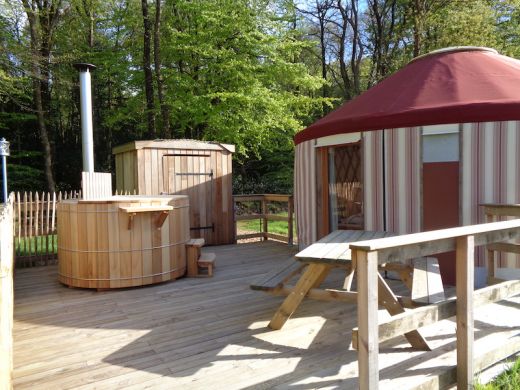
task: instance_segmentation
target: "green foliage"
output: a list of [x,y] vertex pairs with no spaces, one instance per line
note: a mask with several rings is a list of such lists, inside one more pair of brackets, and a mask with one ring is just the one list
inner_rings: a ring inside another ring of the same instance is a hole
[[473,0],[461,6],[460,1],[451,1],[445,6],[433,13],[429,14],[425,24],[426,41],[423,50],[425,52],[441,48],[453,46],[477,46],[496,47],[499,41],[495,24],[497,19],[495,13],[488,0]]
[[[242,232],[258,232],[262,232],[262,220],[258,220],[238,221],[237,226],[239,234]],[[288,223],[283,221],[268,221],[268,232],[288,236]],[[296,226],[297,225],[293,224],[293,230],[294,228],[293,236],[296,237]]]
[[57,254],[57,235],[27,237],[15,240],[15,247],[16,255],[19,256],[47,255],[51,253]]
[[285,29],[281,19],[273,12],[265,1],[254,1],[247,3],[239,1],[180,1],[164,12],[171,12],[165,19],[166,38],[163,45],[168,55],[162,60],[170,64],[165,70],[169,102],[176,132],[179,136],[232,143],[237,146],[236,159],[243,163],[249,156],[258,158],[263,150],[272,150],[281,144],[290,145],[292,136],[301,128],[310,111],[321,106],[321,100],[312,96],[322,85],[321,79],[309,75],[305,65],[295,60],[305,45],[296,39],[291,31]]
[[[45,180],[42,168],[38,168],[38,164],[41,159],[41,153],[33,151],[15,151],[11,150],[11,156],[7,157],[7,175],[8,191],[23,191],[28,188],[45,189]],[[2,178],[0,176],[0,183],[2,182]]]
[[476,390],[516,390],[520,389],[520,359],[515,360],[517,361],[511,363],[510,367],[495,378],[489,383],[484,385],[477,383],[475,387]]
[[294,151],[292,146],[284,148],[279,146],[272,151],[265,151],[261,152],[261,159],[250,159],[244,164],[235,163],[233,179],[233,193],[238,194],[271,193],[293,194],[293,173]]

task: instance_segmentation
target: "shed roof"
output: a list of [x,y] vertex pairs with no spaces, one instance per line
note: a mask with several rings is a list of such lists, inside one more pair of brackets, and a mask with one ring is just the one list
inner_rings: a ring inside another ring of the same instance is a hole
[[497,53],[494,49],[475,47],[457,47],[439,50],[416,58],[403,68],[359,96],[348,102],[302,131],[295,135],[295,144],[312,139],[336,134],[384,129],[441,124],[511,120],[520,120],[520,61]]
[[147,148],[150,149],[177,149],[200,150],[225,150],[231,153],[235,153],[235,145],[219,143],[217,142],[209,142],[196,140],[182,139],[156,139],[158,140],[140,141],[134,141],[121,145],[117,146],[112,149],[112,154],[117,154],[125,152]]

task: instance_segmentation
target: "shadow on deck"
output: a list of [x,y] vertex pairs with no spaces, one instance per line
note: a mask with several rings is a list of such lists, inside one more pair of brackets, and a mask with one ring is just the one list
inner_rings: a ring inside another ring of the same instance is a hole
[[[270,241],[266,242],[214,247],[208,249],[217,254],[217,267],[213,279],[184,279],[154,286],[103,292],[67,288],[57,283],[57,266],[17,270],[15,281],[14,382],[17,389],[30,388],[126,388],[198,388],[202,389],[263,388],[309,389],[314,388],[357,388],[357,353],[350,349],[351,329],[356,326],[356,306],[352,305],[306,300],[281,331],[271,331],[266,326],[282,300],[248,288],[250,283],[296,252],[294,247]],[[433,379],[455,363],[455,324],[451,321],[443,321],[423,331],[435,349],[429,352],[411,350],[402,337],[381,345],[380,361],[382,388],[412,388]],[[517,335],[520,328],[518,312],[520,301],[519,297],[480,308],[475,317],[476,354]],[[342,275],[333,275],[327,283],[337,286]]]

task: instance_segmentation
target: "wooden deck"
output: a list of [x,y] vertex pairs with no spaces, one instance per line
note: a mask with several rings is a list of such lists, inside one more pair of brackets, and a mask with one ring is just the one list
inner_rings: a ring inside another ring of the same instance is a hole
[[[141,389],[145,388],[226,389],[242,388],[257,389],[283,388],[298,389],[325,388],[357,388],[357,353],[349,347],[352,328],[356,326],[356,306],[331,302],[305,301],[281,331],[273,331],[265,327],[283,299],[248,289],[250,283],[296,252],[296,248],[270,241],[258,243],[212,247],[207,250],[217,253],[217,266],[214,278],[202,279],[186,278],[172,282],[148,287],[102,292],[67,288],[57,283],[57,266],[52,266],[17,270],[15,279],[14,370],[15,389],[93,389]],[[382,344],[379,359],[381,387],[401,390],[436,381],[454,363],[455,322],[448,320],[423,329],[427,340],[435,348],[432,352],[412,351],[403,337]],[[520,334],[520,298],[516,298],[480,308],[475,316],[475,356]],[[338,283],[341,274],[335,274],[326,283]],[[450,370],[441,379],[454,374]],[[387,315],[380,309],[381,317]]]

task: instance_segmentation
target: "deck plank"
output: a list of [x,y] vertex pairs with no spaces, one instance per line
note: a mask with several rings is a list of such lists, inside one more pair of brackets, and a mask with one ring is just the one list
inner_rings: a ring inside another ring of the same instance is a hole
[[[248,285],[270,272],[295,252],[295,248],[279,243],[268,242],[212,247],[207,250],[216,253],[219,264],[212,279],[184,278],[176,281],[152,286],[103,292],[67,288],[57,283],[57,267],[53,266],[17,270],[15,283],[14,360],[14,389],[108,389],[180,388],[193,389],[220,388],[230,389],[257,388],[357,388],[357,353],[349,348],[352,330],[356,325],[356,306],[351,304],[305,300],[281,331],[272,331],[266,326],[283,299],[250,289]],[[381,344],[380,362],[382,387],[405,389],[411,388],[432,380],[432,376],[445,372],[447,364],[455,364],[455,322],[447,320],[424,329],[424,335],[434,348],[431,352],[411,351],[403,336]],[[490,345],[495,346],[519,333],[520,323],[518,312],[520,301],[519,297],[480,308],[475,314],[475,354],[480,354]],[[324,284],[332,288],[341,288],[345,272],[332,272]],[[390,282],[396,293],[405,291],[404,286]],[[388,318],[383,309],[379,311],[380,318]]]

